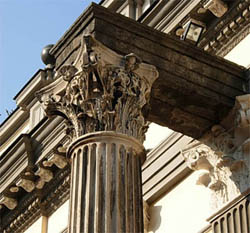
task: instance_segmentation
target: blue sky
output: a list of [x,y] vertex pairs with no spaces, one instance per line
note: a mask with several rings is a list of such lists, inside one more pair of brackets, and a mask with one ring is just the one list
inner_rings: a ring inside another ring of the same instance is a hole
[[86,8],[91,2],[99,3],[101,0],[16,0],[0,0],[0,115],[0,124],[7,116],[6,109],[9,111],[13,110],[17,107],[13,98],[38,69],[45,67],[40,58],[41,51],[44,46],[48,44],[55,44],[63,34],[73,23],[77,18]]

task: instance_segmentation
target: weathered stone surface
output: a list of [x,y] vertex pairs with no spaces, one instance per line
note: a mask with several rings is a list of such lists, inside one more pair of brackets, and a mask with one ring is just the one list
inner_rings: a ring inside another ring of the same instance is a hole
[[[152,84],[158,76],[158,72],[154,66],[142,63],[139,57],[132,53],[122,56],[107,48],[90,36],[82,36],[79,53],[73,64],[61,66],[51,83],[46,86],[36,94],[48,116],[59,115],[66,119],[66,133],[69,137],[71,143],[68,149],[67,155],[72,160],[69,233],[94,232],[129,232],[134,233],[143,232],[143,206],[142,199],[141,166],[145,159],[145,151],[143,145],[148,124],[145,118],[147,105],[149,101]],[[48,182],[44,173],[45,169],[40,167],[37,173],[42,181]],[[49,157],[42,165],[49,166],[52,162],[57,164],[58,160]],[[41,182],[37,187],[43,186]]]
[[42,89],[37,95],[44,108],[48,116],[59,115],[66,119],[66,132],[69,136],[71,141],[87,133],[101,131],[113,131],[131,136],[143,142],[145,133],[147,129],[147,123],[144,117],[145,113],[144,109],[147,108],[152,84],[159,75],[155,67],[141,62],[137,56],[131,53],[123,57],[106,48],[100,43],[90,36],[84,36],[81,45],[82,49],[79,54],[73,65],[65,65],[60,68],[53,82]]
[[107,233],[114,232],[124,233],[129,232],[134,233],[143,232],[143,213],[141,175],[141,164],[145,157],[143,146],[136,140],[125,135],[112,132],[98,132],[82,136],[72,144],[69,149],[69,154],[73,158],[71,175],[72,179],[71,185],[70,206],[69,233],[90,232],[88,233],[99,232]]
[[222,59],[210,55],[197,48],[191,46],[183,41],[179,41],[165,34],[120,15],[109,12],[108,10],[94,4],[85,11],[85,12],[59,42],[57,43],[52,52],[57,58],[57,63],[56,67],[71,63],[79,49],[81,34],[91,33],[96,39],[111,49],[123,55],[131,53],[137,54],[144,62],[155,65],[159,72],[159,78],[154,84],[152,89],[148,120],[152,121],[198,139],[212,126],[218,123],[227,115],[234,104],[234,100],[236,96],[244,94],[243,87],[246,82],[244,74],[245,69]]
[[210,10],[215,16],[220,17],[221,17],[227,12],[228,8],[227,4],[221,0],[206,0],[203,4],[204,8]]
[[[210,132],[201,139],[206,145],[196,141],[188,146],[183,152],[184,157],[187,162],[189,167],[194,170],[198,170],[202,171],[196,184],[202,184],[211,189],[211,206],[213,211],[220,209],[224,205],[232,201],[243,193],[249,189],[250,171],[250,95],[237,96],[235,106],[228,118],[223,122],[224,126],[218,125],[213,126]],[[226,122],[231,122],[227,124]]]

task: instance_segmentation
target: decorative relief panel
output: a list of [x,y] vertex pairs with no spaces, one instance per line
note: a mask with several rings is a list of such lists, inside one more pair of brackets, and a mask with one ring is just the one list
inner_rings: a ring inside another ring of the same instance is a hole
[[140,58],[133,54],[122,57],[105,47],[90,36],[85,36],[82,41],[82,50],[73,65],[66,65],[60,68],[56,75],[55,81],[36,94],[48,115],[60,115],[67,119],[66,133],[70,136],[71,140],[87,133],[99,131],[114,131],[132,136],[143,142],[148,125],[144,118],[152,84],[157,77],[158,73],[154,66],[148,65],[141,62]]

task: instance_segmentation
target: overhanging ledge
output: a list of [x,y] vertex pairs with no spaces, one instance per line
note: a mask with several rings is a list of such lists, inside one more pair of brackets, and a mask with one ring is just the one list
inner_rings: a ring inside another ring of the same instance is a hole
[[107,9],[93,3],[77,20],[53,48],[52,52],[57,59],[56,69],[75,60],[80,48],[80,40],[84,34],[89,34],[109,48],[122,55],[133,53],[137,54],[144,62],[155,65],[159,72],[159,79],[154,83],[153,87],[148,120],[152,121],[197,139],[201,137],[211,126],[220,122],[229,112],[234,105],[235,97],[244,94],[244,86],[246,83],[245,73],[246,69],[221,58],[213,56],[183,41],[180,41],[166,34],[153,29],[121,15],[113,13]]

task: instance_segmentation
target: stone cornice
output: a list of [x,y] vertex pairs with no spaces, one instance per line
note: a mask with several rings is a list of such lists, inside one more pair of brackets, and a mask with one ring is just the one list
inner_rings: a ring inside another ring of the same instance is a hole
[[203,48],[211,54],[215,54],[220,56],[224,56],[231,50],[243,39],[249,34],[250,15],[249,0],[239,1],[229,12],[225,14],[227,15],[221,19],[220,18],[216,21],[211,29],[208,30],[199,44],[199,47]]
[[22,205],[16,206],[18,207],[7,214],[3,216],[2,216],[1,220],[3,224],[1,224],[2,230],[4,230],[8,233],[17,232],[21,232],[26,229],[34,222],[38,219],[41,214],[40,207],[40,201],[36,194],[32,193],[31,195],[25,196],[22,199]]
[[[19,108],[7,119],[7,121],[2,124],[0,128],[0,139],[1,153],[0,157],[1,157],[5,150],[6,143],[10,144],[17,138],[21,136],[23,125],[25,128],[25,123],[29,117],[29,112],[23,110]],[[14,140],[13,137],[16,133],[16,137]],[[18,136],[18,131],[20,131],[19,134]]]
[[14,98],[14,99],[16,102],[17,106],[22,107],[20,108],[26,109],[30,102],[34,99],[35,93],[38,90],[46,83],[45,73],[47,73],[43,70],[39,69],[33,76],[18,93]]
[[[1,193],[5,199],[9,197],[15,199],[18,203],[17,207],[21,204],[19,203],[21,196],[29,196],[29,193],[33,193],[33,189],[36,193],[38,189],[42,189],[45,184],[49,182],[55,172],[67,166],[68,162],[62,149],[54,150],[60,145],[67,143],[67,138],[63,132],[63,124],[62,119],[56,118],[53,120],[41,122],[40,126],[35,128],[30,134],[24,135],[12,146],[13,148],[7,152],[1,162]],[[2,211],[8,214],[8,211],[5,207]],[[4,204],[4,202],[0,204]]]

